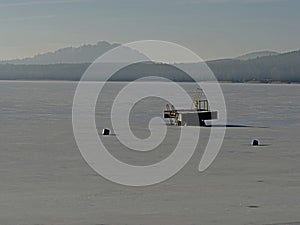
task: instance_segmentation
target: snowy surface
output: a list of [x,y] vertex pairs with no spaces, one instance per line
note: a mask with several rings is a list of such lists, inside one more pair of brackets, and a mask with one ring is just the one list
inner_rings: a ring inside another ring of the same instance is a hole
[[[300,127],[300,85],[223,84],[228,113],[228,125],[243,125],[244,127],[229,127],[220,153],[210,168],[202,173],[197,172],[198,165],[210,128],[201,128],[201,138],[199,149],[184,169],[170,179],[158,185],[140,188],[125,187],[109,182],[94,172],[83,159],[77,147],[73,136],[71,115],[73,96],[77,83],[67,82],[10,82],[0,81],[0,88],[0,144],[0,224],[11,225],[42,225],[59,224],[90,225],[105,224],[109,225],[142,224],[184,225],[201,224],[228,224],[232,225],[249,224],[300,224],[300,141],[299,137]],[[174,143],[179,132],[173,127],[169,127],[170,135],[160,148],[150,153],[140,154],[131,153],[121,146],[114,135],[105,138],[104,142],[116,157],[129,163],[148,164],[154,161],[158,161],[167,156],[168,151],[162,151]],[[143,104],[135,109],[136,115],[132,121],[132,128],[136,135],[142,137],[149,135],[145,119],[157,113],[162,113],[161,102],[157,100],[156,105]],[[97,106],[97,125],[101,131],[103,127],[109,127],[107,109],[104,102]],[[256,137],[264,146],[253,148],[250,144]],[[110,99],[109,90],[103,100]],[[115,82],[111,87],[121,85]],[[195,87],[190,86],[191,93]],[[190,84],[184,84],[188,89]]]

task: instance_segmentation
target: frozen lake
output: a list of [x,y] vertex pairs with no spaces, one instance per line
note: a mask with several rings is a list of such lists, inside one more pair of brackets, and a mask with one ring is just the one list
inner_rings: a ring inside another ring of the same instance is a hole
[[[230,84],[222,84],[227,107],[229,125],[246,126],[228,128],[220,153],[209,169],[202,173],[197,170],[202,152],[201,145],[185,168],[170,179],[158,185],[136,188],[122,186],[109,182],[97,174],[86,164],[79,151],[73,136],[72,123],[72,102],[77,82],[42,82],[0,81],[0,144],[0,224],[11,225],[46,225],[59,224],[91,225],[160,224],[166,225],[225,224],[235,225],[246,224],[300,224],[300,141],[299,137],[300,127],[300,85]],[[176,129],[170,128],[174,134],[156,151],[143,154],[135,154],[125,150],[116,140],[118,136],[110,136],[103,141],[112,148],[112,154],[124,161],[134,164],[147,164],[159,161],[170,153],[162,151],[176,139]],[[156,99],[152,105],[141,102],[133,112],[136,116],[131,120],[133,132],[142,139],[149,135],[146,118],[161,114],[165,103]],[[110,125],[107,106],[113,98],[113,92],[124,84],[110,82],[108,90],[103,97],[103,101],[97,105],[96,116],[99,129]],[[250,141],[257,137],[265,146],[257,148],[250,147]],[[183,84],[191,93],[195,90],[193,84]],[[204,138],[209,134],[209,128],[200,128]]]

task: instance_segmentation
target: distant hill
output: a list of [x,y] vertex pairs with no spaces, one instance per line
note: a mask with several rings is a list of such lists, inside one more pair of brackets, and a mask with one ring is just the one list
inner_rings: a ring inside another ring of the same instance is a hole
[[257,51],[259,52],[254,52],[245,54],[241,56],[235,58],[235,59],[240,60],[245,60],[254,59],[262,57],[271,56],[279,55],[280,53],[273,51]]
[[[100,42],[95,45],[86,45],[76,48],[64,48],[51,53],[42,54],[31,58],[7,61],[0,63],[0,79],[5,80],[71,80],[76,81],[80,79],[84,72],[95,59],[107,51],[120,45],[106,42]],[[282,54],[267,51],[245,54],[243,61],[240,58],[209,61],[207,63],[216,76],[219,81],[240,82],[300,82],[300,51],[296,51]],[[142,63],[120,70],[112,80],[119,81],[128,81],[147,76],[161,76],[176,81],[192,81],[189,77],[180,70],[176,69],[172,65],[152,63]],[[184,64],[189,70],[199,72],[197,65],[189,64]],[[123,49],[132,56],[142,57],[141,53],[131,50]],[[103,74],[112,67],[111,63],[101,69]],[[97,75],[92,80],[104,80]],[[118,54],[119,59],[123,59],[122,55]],[[245,58],[250,57],[250,59]]]
[[271,82],[275,81],[282,82],[300,82],[300,51],[296,51],[277,55],[269,56],[246,60],[236,60],[238,59],[211,61],[207,62],[208,66],[212,69],[219,81],[246,82],[254,81],[261,82]]
[[44,64],[69,64],[88,63],[92,62],[101,55],[113,48],[119,46],[119,44],[111,44],[105,41],[101,41],[94,45],[83,45],[79,47],[69,47],[60,49],[53,52],[43,53],[45,54],[39,54],[33,57],[12,60],[2,61],[0,63],[5,64],[5,63],[12,64],[17,64],[15,65],[23,64],[30,65],[35,64],[39,65]]
[[[76,81],[80,80],[82,76],[90,64],[87,63],[83,64],[66,64],[32,65],[22,65],[4,64],[0,64],[0,80],[63,80]],[[190,77],[180,70],[175,67],[171,65],[166,64],[150,63],[137,63],[128,66],[118,71],[111,77],[110,81],[131,81],[142,77],[155,75],[161,77],[175,81],[182,82],[180,81],[190,82],[192,81]],[[104,81],[103,75],[108,74],[111,70],[115,68],[113,64],[105,63],[101,65],[101,73],[90,74],[89,81]],[[104,71],[108,71],[107,73]]]
[[[36,65],[59,64],[71,64],[90,63],[103,54],[108,51],[120,45],[116,43],[112,44],[105,41],[101,41],[94,45],[88,44],[90,45],[83,45],[79,47],[70,47],[59,49],[55,51],[42,54],[34,55],[36,56],[21,59],[5,60],[0,61],[0,64],[13,64],[18,65],[22,64],[31,65],[36,64]],[[275,56],[281,54],[274,51],[259,51],[257,52],[247,53],[247,54],[234,58],[240,60],[246,60],[259,58],[269,56]]]

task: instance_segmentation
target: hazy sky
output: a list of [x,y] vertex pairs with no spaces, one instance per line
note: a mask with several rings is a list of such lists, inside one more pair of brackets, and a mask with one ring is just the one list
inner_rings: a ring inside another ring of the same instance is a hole
[[146,39],[156,39],[175,42],[189,48],[205,59],[210,59],[236,56],[246,52],[263,49],[286,51],[300,49],[300,0],[147,0],[16,0],[0,0],[0,59],[9,59],[30,56],[68,46],[78,46],[82,44],[95,43],[101,40],[112,42],[122,43]]

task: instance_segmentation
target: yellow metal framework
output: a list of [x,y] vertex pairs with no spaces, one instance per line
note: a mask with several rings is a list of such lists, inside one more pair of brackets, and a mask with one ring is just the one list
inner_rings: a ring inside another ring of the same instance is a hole
[[194,110],[199,111],[209,111],[209,104],[203,91],[201,88],[197,88],[193,101],[194,106]]

